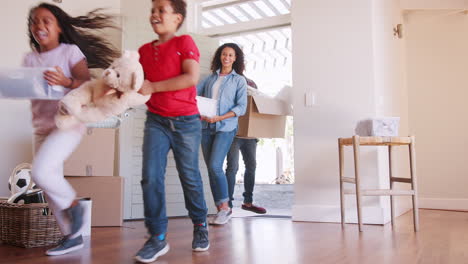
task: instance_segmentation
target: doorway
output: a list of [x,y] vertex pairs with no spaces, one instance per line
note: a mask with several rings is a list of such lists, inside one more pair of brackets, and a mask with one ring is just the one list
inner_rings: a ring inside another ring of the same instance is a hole
[[[246,65],[245,76],[254,81],[260,93],[267,97],[274,97],[291,103],[290,98],[292,83],[292,66],[291,55],[292,49],[290,19],[290,1],[276,0],[263,0],[259,1],[228,1],[222,4],[213,4],[209,1],[203,1],[199,7],[202,19],[198,30],[200,34],[219,40],[219,45],[226,43],[237,43],[242,49],[245,56]],[[260,138],[257,144],[257,159],[256,178],[254,192],[254,204],[265,207],[268,215],[277,216],[291,216],[291,210],[293,199],[294,169],[293,130],[293,121],[292,116],[287,116],[285,138]],[[255,214],[239,209],[243,201],[244,181],[244,175],[245,167],[241,156],[236,181],[236,186],[234,196],[234,209],[233,216],[250,216]]]

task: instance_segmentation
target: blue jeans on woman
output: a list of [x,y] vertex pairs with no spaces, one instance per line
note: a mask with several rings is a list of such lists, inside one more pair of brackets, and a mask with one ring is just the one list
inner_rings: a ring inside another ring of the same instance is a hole
[[229,201],[228,186],[226,176],[223,169],[223,164],[234,137],[237,132],[237,128],[232,131],[228,132],[217,131],[214,123],[208,125],[208,127],[202,131],[202,149],[205,162],[207,166],[211,190],[216,206]]
[[232,204],[235,184],[236,180],[236,176],[239,166],[239,150],[242,154],[243,158],[245,167],[244,180],[244,191],[243,195],[244,199],[244,204],[251,203],[253,202],[253,192],[255,183],[256,161],[256,157],[257,139],[251,139],[239,138],[235,137],[227,156],[227,163],[226,174],[228,182],[229,194],[230,199],[229,201],[229,205],[232,209]]
[[193,224],[201,224],[206,222],[207,212],[203,189],[203,185],[199,168],[199,149],[201,138],[201,123],[199,115],[172,117],[164,117],[147,111],[147,117],[144,130],[143,153],[143,170],[141,183],[143,192],[145,223],[148,230],[151,235],[159,235],[167,232],[167,227],[168,221],[166,213],[165,190],[165,174],[167,162],[167,156],[170,149],[172,149],[176,165],[184,195],[185,205]]

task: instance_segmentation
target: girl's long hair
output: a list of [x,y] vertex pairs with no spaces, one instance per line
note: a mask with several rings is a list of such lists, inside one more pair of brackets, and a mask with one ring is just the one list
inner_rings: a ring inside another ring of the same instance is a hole
[[59,38],[60,43],[74,44],[77,45],[86,57],[89,68],[107,68],[115,58],[119,57],[120,53],[113,45],[102,37],[95,34],[90,33],[89,29],[119,28],[113,22],[114,17],[99,12],[103,9],[96,9],[90,12],[85,16],[72,17],[70,16],[60,8],[54,5],[45,3],[42,3],[37,6],[32,8],[29,13],[28,26],[30,45],[33,50],[39,51],[39,45],[34,38],[30,28],[32,21],[32,16],[35,10],[42,8],[49,10],[56,18],[62,31]]
[[244,54],[242,50],[237,44],[233,43],[225,43],[217,49],[214,56],[213,57],[211,65],[211,69],[214,74],[219,68],[220,70],[222,66],[221,59],[221,54],[223,49],[227,47],[234,49],[236,56],[236,60],[233,64],[233,68],[237,74],[242,75],[245,69],[244,56]]

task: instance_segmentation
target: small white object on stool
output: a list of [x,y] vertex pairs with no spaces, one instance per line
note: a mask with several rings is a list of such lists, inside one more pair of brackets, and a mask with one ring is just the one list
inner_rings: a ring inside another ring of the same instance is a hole
[[356,135],[363,136],[398,136],[399,125],[400,117],[380,117],[376,118],[372,118],[360,120],[357,125],[355,129]]

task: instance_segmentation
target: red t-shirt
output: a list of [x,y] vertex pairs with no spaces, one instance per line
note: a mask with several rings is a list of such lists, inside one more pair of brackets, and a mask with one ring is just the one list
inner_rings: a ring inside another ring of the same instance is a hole
[[[139,48],[140,62],[143,68],[145,75],[145,79],[151,82],[163,81],[177,76],[182,74],[182,64],[185,59],[193,59],[199,62],[200,53],[192,38],[188,35],[181,36],[176,36],[164,43],[157,45],[157,41],[150,42],[145,44]],[[197,93],[195,85],[179,90],[175,91],[152,93],[150,100],[146,103],[150,112],[163,116],[169,116],[171,117],[193,115],[199,113],[195,97]]]

